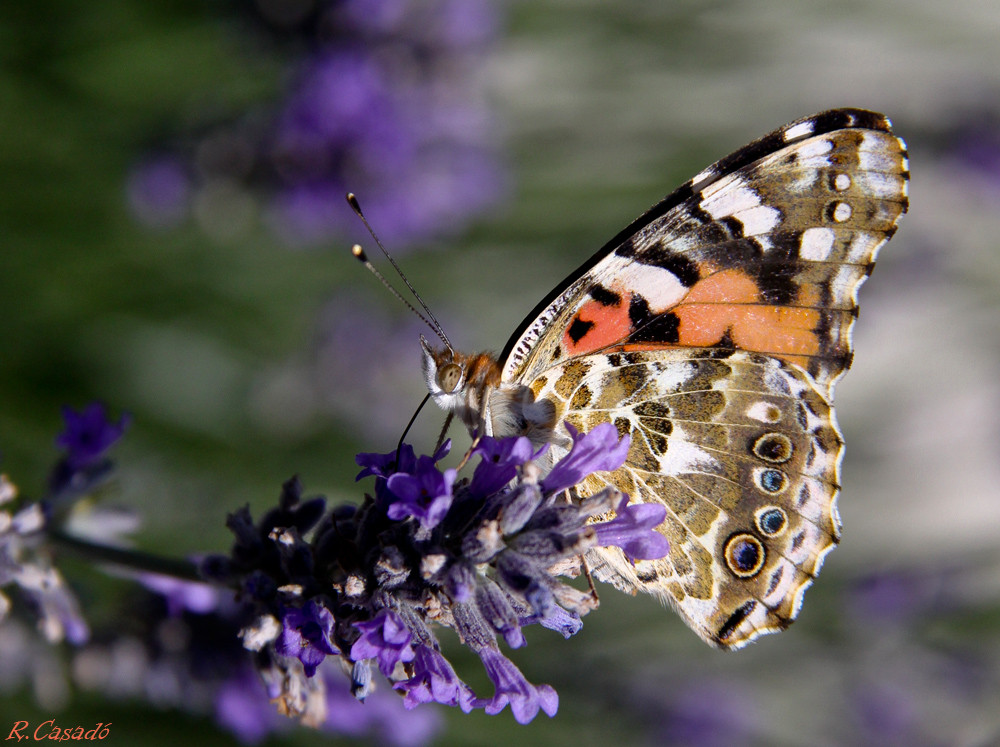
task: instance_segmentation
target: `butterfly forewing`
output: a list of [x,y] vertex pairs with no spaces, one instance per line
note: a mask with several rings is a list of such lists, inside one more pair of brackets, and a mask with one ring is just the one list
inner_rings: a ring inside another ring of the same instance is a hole
[[[485,416],[496,436],[523,432],[490,416],[502,412],[506,423],[529,422],[535,439],[551,427],[552,457],[561,455],[568,441],[561,424],[565,420],[583,432],[607,421],[632,438],[628,459],[618,471],[591,478],[579,488],[586,495],[613,484],[636,501],[664,503],[669,513],[660,530],[671,542],[667,558],[631,564],[617,548],[590,553],[597,575],[627,590],[643,590],[668,601],[705,640],[724,647],[738,647],[763,633],[785,628],[796,615],[805,589],[840,536],[836,505],[843,445],[832,409],[832,386],[851,363],[851,329],[857,313],[857,291],[907,206],[908,168],[905,147],[882,114],[853,109],[828,111],[781,128],[704,170],[624,230],[561,284],[524,321],[501,355],[502,383],[490,396]],[[546,417],[520,418],[511,403],[529,389]]]
[[878,248],[891,236],[906,205],[906,152],[883,116],[859,110],[838,110],[788,125],[703,171],[620,234],[557,289],[548,303],[508,344],[504,361],[504,379],[526,381],[565,359],[608,349],[644,349],[664,347],[732,347],[773,355],[803,367],[827,390],[850,364],[850,331],[856,312],[856,291],[870,271]]

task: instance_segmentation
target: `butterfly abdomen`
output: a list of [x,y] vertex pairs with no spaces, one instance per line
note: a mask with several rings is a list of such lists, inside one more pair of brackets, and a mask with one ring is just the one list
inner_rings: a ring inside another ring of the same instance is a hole
[[564,435],[558,435],[558,426],[565,411],[549,398],[536,399],[533,391],[525,386],[503,386],[492,391],[488,397],[487,416],[489,427],[489,434],[499,438],[515,436],[527,436],[536,447],[548,443],[557,443],[568,447],[569,439]]

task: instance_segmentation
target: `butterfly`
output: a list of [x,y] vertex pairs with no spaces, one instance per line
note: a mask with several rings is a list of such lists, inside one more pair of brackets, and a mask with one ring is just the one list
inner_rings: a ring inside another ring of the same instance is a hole
[[572,444],[565,423],[582,432],[608,421],[631,440],[626,463],[616,471],[589,476],[576,490],[583,497],[613,485],[636,502],[662,503],[668,512],[659,530],[670,542],[666,558],[630,562],[617,547],[591,551],[586,557],[595,576],[624,590],[648,592],[669,604],[702,639],[721,648],[736,649],[764,634],[785,629],[798,614],[803,595],[841,535],[836,504],[844,445],[833,410],[833,387],[852,361],[851,331],[857,314],[857,292],[907,207],[908,164],[906,147],[884,115],[859,109],[837,109],[795,121],[755,141],[697,174],[619,233],[550,292],[517,328],[499,356],[433,348],[422,338],[424,375],[433,400],[473,431],[498,437],[527,436],[536,444],[550,443],[549,459],[558,460]]

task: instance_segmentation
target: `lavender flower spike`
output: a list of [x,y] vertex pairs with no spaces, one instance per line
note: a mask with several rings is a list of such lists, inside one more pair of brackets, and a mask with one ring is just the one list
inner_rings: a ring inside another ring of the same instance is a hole
[[[484,435],[473,452],[481,458],[470,477],[436,465],[445,452],[419,457],[406,444],[395,453],[358,455],[363,477],[374,477],[374,491],[359,506],[338,506],[318,521],[296,524],[299,490],[283,492],[282,511],[270,511],[255,525],[247,510],[229,524],[237,538],[232,554],[215,563],[233,588],[251,589],[256,619],[283,621],[280,637],[244,636],[244,645],[276,673],[277,696],[291,713],[309,715],[300,702],[320,678],[312,676],[326,657],[340,656],[342,668],[351,670],[351,692],[361,700],[372,691],[370,679],[375,662],[409,709],[428,701],[496,715],[509,705],[518,723],[529,723],[540,711],[552,716],[558,710],[558,697],[551,686],[531,684],[499,648],[501,637],[511,649],[527,645],[522,629],[535,623],[568,637],[581,630],[581,618],[596,607],[596,598],[564,582],[579,568],[579,557],[602,545],[618,545],[633,559],[662,557],[669,547],[655,529],[665,516],[662,506],[639,504],[631,507],[613,488],[583,499],[564,492],[594,472],[614,470],[623,463],[630,443],[609,423],[582,434],[570,427],[573,446],[540,482],[541,467],[533,462],[543,453],[526,438],[494,439]],[[478,697],[442,655],[435,628],[452,627],[462,643],[479,656],[495,689],[491,697]],[[617,517],[594,524],[595,516],[608,514],[617,502]]]
[[[17,487],[4,475],[0,475],[0,527],[0,589],[11,583],[19,587],[21,594],[29,600],[38,618],[38,628],[50,643],[66,640],[74,644],[82,644],[89,638],[89,630],[73,592],[57,568],[51,565],[50,555],[40,541],[48,521],[46,513],[40,503],[31,502],[11,514],[10,507],[17,495]],[[0,622],[4,620],[12,606],[9,598],[0,590]]]

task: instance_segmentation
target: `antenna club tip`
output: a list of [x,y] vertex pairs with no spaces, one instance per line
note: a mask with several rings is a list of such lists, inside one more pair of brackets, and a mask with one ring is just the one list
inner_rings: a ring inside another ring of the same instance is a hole
[[346,195],[346,199],[351,208],[359,215],[362,215],[362,211],[359,203],[356,196],[353,192],[348,192]]
[[367,262],[367,257],[362,247],[358,244],[354,244],[351,249],[351,252],[353,256],[363,262]]

